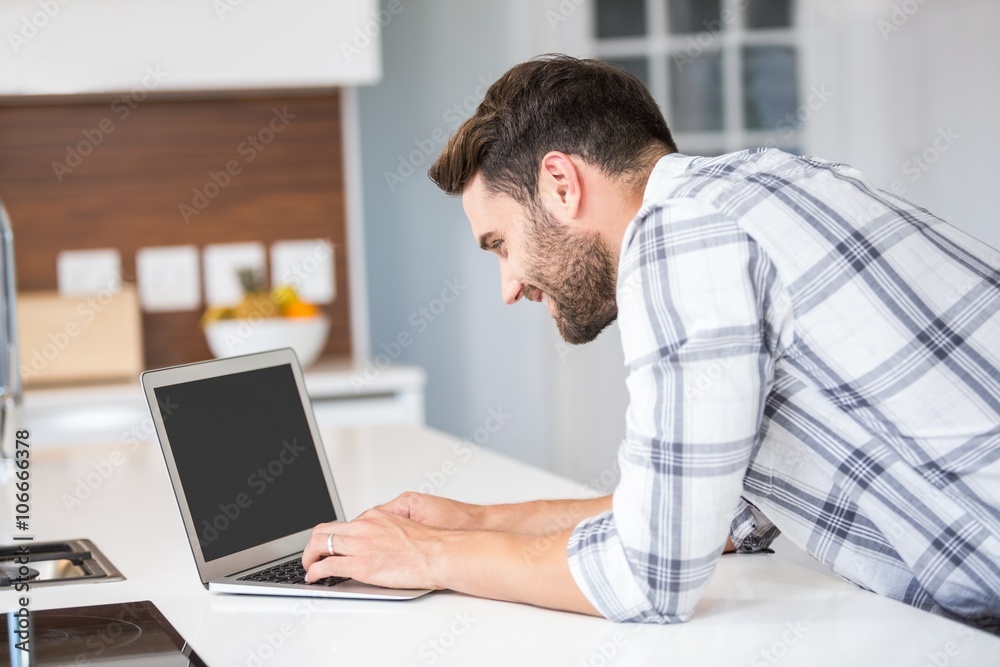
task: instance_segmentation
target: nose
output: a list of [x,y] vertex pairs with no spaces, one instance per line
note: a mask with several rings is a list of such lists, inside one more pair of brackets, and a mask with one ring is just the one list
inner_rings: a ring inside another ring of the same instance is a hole
[[521,282],[511,279],[502,282],[502,297],[504,302],[508,305],[511,305],[522,299],[524,286]]
[[501,283],[502,299],[507,305],[511,305],[520,300],[523,295],[524,285],[521,281],[514,279],[510,274],[506,266],[506,262],[501,262]]

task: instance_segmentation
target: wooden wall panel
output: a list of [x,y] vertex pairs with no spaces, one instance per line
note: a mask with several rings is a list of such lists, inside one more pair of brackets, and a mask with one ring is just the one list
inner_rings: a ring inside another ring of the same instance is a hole
[[[133,108],[115,99],[0,106],[0,195],[11,217],[15,237],[18,283],[20,291],[56,289],[56,256],[61,249],[119,248],[126,281],[135,281],[135,251],[144,246],[256,241],[266,243],[283,239],[329,238],[334,243],[337,299],[325,309],[333,322],[325,355],[340,357],[351,355],[343,167],[339,97],[334,93],[324,95],[229,99],[147,99]],[[199,326],[200,312],[143,314],[145,359],[147,368],[211,358]],[[193,189],[204,190],[212,172],[224,172],[231,160],[241,169],[197,215],[182,216],[181,203],[196,209]],[[69,156],[68,149],[81,153],[79,161]]]

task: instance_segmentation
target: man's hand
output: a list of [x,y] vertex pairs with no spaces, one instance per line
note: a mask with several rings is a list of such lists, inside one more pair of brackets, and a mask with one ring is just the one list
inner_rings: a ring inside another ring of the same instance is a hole
[[452,530],[475,530],[484,528],[484,517],[488,508],[431,495],[412,492],[405,492],[393,500],[376,508],[385,512],[412,520],[433,527]]
[[[571,530],[539,536],[484,530],[451,530],[434,527],[377,508],[366,512],[353,521],[325,523],[316,526],[302,557],[308,582],[331,576],[349,577],[364,583],[396,588],[444,588],[488,598],[520,602],[596,615],[596,611],[579,589],[571,576],[566,555],[567,544]],[[329,535],[335,555],[329,555],[328,540]]]
[[[350,522],[335,522],[321,524],[315,527],[303,555],[303,565],[307,571],[306,579],[310,582],[331,576],[348,577],[365,583],[394,588],[442,588],[435,575],[433,554],[436,541],[444,531],[375,507]],[[329,555],[328,544],[332,544],[335,555]]]

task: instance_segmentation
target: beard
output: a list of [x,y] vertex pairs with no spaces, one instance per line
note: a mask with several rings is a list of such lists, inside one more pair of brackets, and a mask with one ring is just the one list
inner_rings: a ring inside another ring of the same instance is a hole
[[537,220],[529,220],[526,245],[532,252],[526,263],[526,276],[531,276],[535,284],[526,284],[525,293],[531,295],[538,289],[547,295],[554,308],[554,317],[560,334],[567,343],[578,345],[592,341],[617,318],[616,288],[617,274],[617,259],[607,243],[597,232],[573,232],[559,223],[539,205],[536,210]]

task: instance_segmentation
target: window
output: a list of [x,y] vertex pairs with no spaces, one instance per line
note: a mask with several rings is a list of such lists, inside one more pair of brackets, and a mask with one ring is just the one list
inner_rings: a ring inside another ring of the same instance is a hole
[[689,154],[713,155],[758,145],[774,146],[798,153],[800,141],[799,65],[794,0],[595,0],[595,55],[622,67],[642,80],[662,108],[680,149]]

